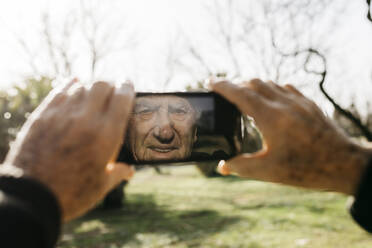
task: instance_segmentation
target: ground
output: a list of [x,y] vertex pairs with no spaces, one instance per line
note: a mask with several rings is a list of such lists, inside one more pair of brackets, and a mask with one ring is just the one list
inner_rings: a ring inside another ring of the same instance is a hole
[[107,211],[97,208],[85,216],[66,225],[58,248],[80,248],[84,247],[99,248],[146,247],[222,247],[258,248],[263,247],[336,247],[372,247],[372,238],[355,224],[348,214],[346,207],[347,197],[340,194],[299,189],[268,183],[239,179],[234,177],[220,178],[205,178],[192,166],[164,168],[166,175],[160,175],[150,168],[138,172],[126,188],[126,204],[122,209]]

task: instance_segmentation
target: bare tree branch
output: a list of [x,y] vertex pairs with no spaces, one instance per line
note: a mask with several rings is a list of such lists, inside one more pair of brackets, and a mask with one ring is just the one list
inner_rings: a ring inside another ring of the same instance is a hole
[[[320,73],[319,72],[309,71],[310,72],[316,73],[321,75],[322,77],[320,83],[319,81],[319,86],[321,91],[326,98],[331,102],[335,109],[341,113],[343,115],[354,123],[361,131],[368,141],[372,141],[372,134],[369,130],[367,126],[366,126],[361,122],[360,118],[356,117],[354,114],[347,110],[343,108],[338,104],[337,104],[333,98],[329,96],[329,95],[324,88],[324,84],[326,76],[326,71],[327,73],[326,66],[324,70],[324,71]],[[306,61],[308,62],[310,58],[311,54],[315,54],[320,57],[323,61],[324,65],[326,65],[326,61],[324,56],[317,51],[313,49],[309,49],[309,54]]]
[[[336,111],[337,111],[348,119],[359,128],[362,133],[367,139],[368,141],[372,141],[372,134],[369,130],[367,126],[363,124],[361,120],[348,110],[341,107],[328,93],[325,89],[324,85],[327,74],[327,62],[325,56],[317,50],[313,48],[309,48],[304,50],[294,52],[290,54],[283,54],[283,56],[293,56],[295,57],[301,54],[306,54],[306,58],[304,64],[304,70],[309,73],[320,76],[321,78],[318,84],[320,89],[322,93],[331,103],[334,107]],[[323,70],[319,71],[315,70],[309,68],[309,64],[312,56],[316,56],[320,58],[322,62],[323,66]]]
[[32,70],[35,75],[40,75],[41,73],[38,69],[38,68],[35,62],[35,55],[31,50],[27,44],[25,39],[24,39],[20,36],[15,34],[15,37],[19,44],[22,48],[26,54],[29,66],[30,66]]
[[56,55],[54,50],[55,46],[55,44],[53,40],[50,28],[50,22],[48,13],[44,12],[42,15],[43,34],[47,44],[48,54],[51,62],[53,66],[53,73],[54,75],[58,75],[60,72],[58,64],[58,59]]
[[[187,47],[187,49],[190,55],[205,69],[207,75],[212,75],[213,73],[212,69],[211,69],[206,61],[195,46],[192,43],[190,39],[186,33],[182,31],[182,35],[185,40]],[[181,64],[180,61],[179,64]]]
[[70,43],[72,35],[74,28],[77,24],[77,18],[76,14],[70,14],[66,19],[63,26],[62,37],[62,39],[61,44],[56,47],[58,50],[60,54],[62,62],[63,72],[64,76],[68,76],[67,77],[71,76],[72,72],[72,66],[73,58],[71,58],[68,52],[70,49]]
[[[105,4],[97,0],[94,1],[80,0],[81,18],[81,29],[88,46],[90,57],[90,76],[92,81],[96,77],[98,65],[104,58],[115,52],[115,53],[131,47],[136,44],[135,35],[128,33],[125,37],[120,31],[124,30],[125,21],[123,20],[114,23],[110,22],[110,10],[104,8]],[[126,39],[121,41],[119,47],[114,43],[124,36]]]
[[[233,28],[235,22],[234,18],[235,14],[234,15],[233,0],[222,1],[227,3],[223,7],[219,0],[213,0],[213,6],[204,5],[205,9],[210,15],[216,23],[217,30],[218,34],[215,38],[215,40],[218,40],[227,53],[228,57],[232,64],[234,71],[230,77],[233,78],[237,78],[241,76],[241,69],[239,63],[239,55],[238,57],[234,50],[235,44],[234,39],[235,37]],[[197,53],[197,50],[192,51]]]
[[366,0],[368,6],[367,19],[371,22],[372,22],[371,9],[371,0]]
[[[214,17],[218,25],[217,25],[222,37],[224,44],[226,48],[235,71],[234,75],[232,75],[232,78],[236,78],[241,76],[241,71],[237,56],[236,55],[234,51],[233,35],[234,19],[233,6],[233,2],[232,0],[228,0],[227,2],[227,6],[224,7],[226,8],[221,7],[218,3],[217,0],[215,0],[215,6],[217,9],[216,13],[215,13]],[[228,14],[224,15],[223,9],[227,8],[227,13]],[[226,24],[225,26],[222,19],[226,18]]]

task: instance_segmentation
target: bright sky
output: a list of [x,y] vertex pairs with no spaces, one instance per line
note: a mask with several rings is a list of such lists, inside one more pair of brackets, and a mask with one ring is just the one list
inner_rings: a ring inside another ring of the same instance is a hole
[[[126,0],[117,1],[116,12],[106,18],[125,17],[131,33],[134,29],[139,44],[135,51],[127,51],[126,60],[122,60],[119,55],[110,57],[113,64],[108,62],[101,66],[103,72],[102,77],[111,80],[124,80],[128,78],[136,80],[138,89],[155,89],[159,87],[159,82],[164,80],[164,56],[170,43],[176,39],[177,28],[182,27],[185,32],[201,39],[206,26],[207,21],[202,7],[203,1],[197,0],[138,0],[134,1]],[[41,12],[47,9],[56,23],[64,19],[71,9],[76,9],[80,1],[72,0],[59,1],[55,0],[11,0],[13,1],[0,1],[0,88],[8,87],[30,73],[27,57],[17,42],[16,37],[23,37],[33,48],[38,48],[39,43]],[[368,52],[372,43],[372,24],[367,22],[365,17],[367,8],[364,0],[355,0],[346,12],[345,18],[339,23],[338,31],[331,35],[332,41],[337,48],[332,63],[334,73],[333,78],[342,78],[342,84],[333,83],[329,85],[333,93],[338,95],[345,102],[350,98],[350,94],[357,94],[369,99],[372,94],[372,51]],[[181,89],[192,79],[181,76],[176,77],[178,81],[172,85],[172,89]],[[88,78],[87,69],[81,66],[76,73],[81,77]],[[77,41],[74,49],[82,49]],[[113,65],[120,64],[119,70],[109,68],[119,68]],[[84,58],[78,58],[83,66]]]
[[[139,80],[145,81],[155,77],[159,77],[156,72],[163,69],[156,58],[165,53],[166,46],[171,42],[174,37],[174,31],[185,19],[189,24],[189,28],[195,28],[196,24],[201,18],[197,14],[200,5],[197,0],[185,1],[158,0],[156,1],[140,0],[134,1],[118,1],[120,2],[115,9],[117,17],[127,19],[131,30],[135,30],[133,33],[137,36],[139,47],[136,51],[136,54],[130,54],[133,63],[127,62],[124,71],[128,71],[128,76],[121,70],[120,74],[115,71],[111,72],[112,76],[105,75],[105,78],[120,80],[124,80],[128,77],[134,79],[140,74]],[[60,22],[68,13],[71,9],[75,9],[79,6],[79,1],[71,0],[58,1],[38,0],[29,1],[25,0],[16,0],[12,1],[0,1],[0,73],[1,77],[0,82],[0,87],[7,87],[19,78],[21,78],[28,73],[28,62],[23,51],[17,42],[16,37],[26,37],[26,41],[32,46],[37,47],[41,28],[41,12],[47,9],[56,23]],[[84,77],[84,69],[78,72],[80,77]],[[138,71],[145,71],[146,76]]]

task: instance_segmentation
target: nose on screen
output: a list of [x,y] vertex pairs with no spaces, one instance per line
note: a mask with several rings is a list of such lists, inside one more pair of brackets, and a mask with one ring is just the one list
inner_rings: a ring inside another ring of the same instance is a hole
[[156,128],[160,131],[156,131],[155,130],[154,135],[160,142],[171,142],[173,139],[175,135],[173,129],[169,127],[165,127],[167,128]]

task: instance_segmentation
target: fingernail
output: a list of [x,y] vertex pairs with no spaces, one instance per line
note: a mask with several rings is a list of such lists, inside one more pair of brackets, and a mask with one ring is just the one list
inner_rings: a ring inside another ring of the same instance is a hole
[[214,85],[216,81],[215,82],[215,77],[212,76],[208,78],[205,80],[205,86],[206,84],[209,90],[213,90],[213,85]]
[[114,163],[109,163],[109,165],[108,163],[106,168],[108,171],[112,171],[114,168]]
[[218,164],[217,170],[220,174],[225,176],[230,175],[231,171],[230,169],[225,162],[225,160],[221,160]]
[[75,83],[79,81],[78,78],[72,78],[74,79],[68,78],[66,78],[58,77],[53,80],[52,84],[55,90],[57,90],[57,91],[66,89],[73,85]]
[[132,178],[134,176],[135,172],[135,170],[133,166],[130,166],[130,171],[129,178]]
[[124,94],[132,93],[134,92],[134,88],[133,84],[130,80],[126,80],[123,84],[122,82],[119,86],[118,84],[117,88],[119,93]]

